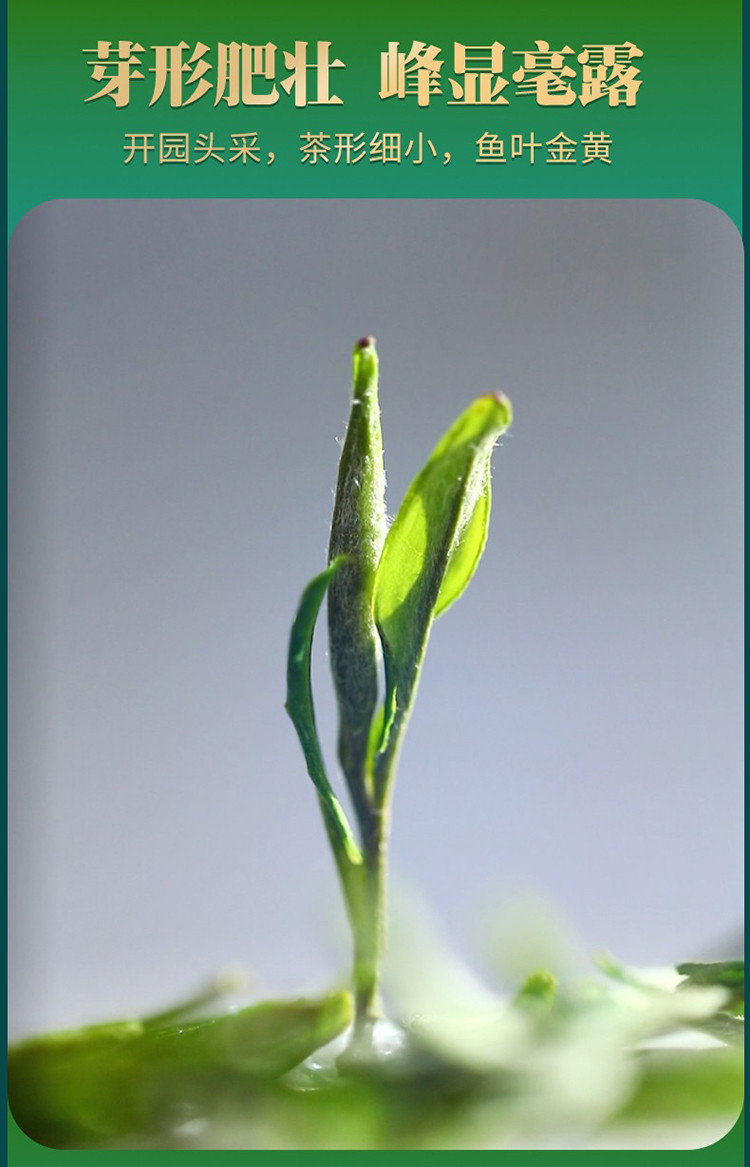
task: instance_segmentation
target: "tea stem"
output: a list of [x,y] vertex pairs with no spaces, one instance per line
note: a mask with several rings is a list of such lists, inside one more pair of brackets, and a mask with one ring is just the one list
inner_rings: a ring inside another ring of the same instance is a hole
[[373,1024],[382,1014],[380,994],[380,976],[385,937],[386,907],[386,865],[388,834],[388,813],[384,807],[372,806],[361,820],[363,862],[361,867],[360,892],[353,919],[354,943],[354,972],[355,1006],[354,1041],[361,1041],[371,1029]]
[[373,1031],[375,1023],[383,1016],[380,986],[387,931],[387,860],[390,826],[390,800],[399,746],[407,718],[402,716],[397,719],[386,750],[372,758],[368,765],[372,780],[357,783],[359,790],[369,792],[357,800],[356,807],[362,863],[357,869],[347,891],[347,900],[354,941],[354,965],[353,972],[355,1007],[352,1049],[364,1057],[373,1053]]

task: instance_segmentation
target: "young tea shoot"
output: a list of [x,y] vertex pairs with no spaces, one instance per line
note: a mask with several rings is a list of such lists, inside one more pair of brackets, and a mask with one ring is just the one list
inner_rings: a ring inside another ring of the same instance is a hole
[[[378,395],[378,359],[373,338],[365,337],[354,346],[352,408],[340,462],[331,529],[328,567],[306,587],[293,625],[288,658],[287,709],[297,731],[311,779],[315,785],[343,891],[354,942],[355,1043],[366,1049],[380,1011],[379,980],[385,928],[385,880],[390,804],[398,756],[413,704],[432,622],[461,595],[475,571],[486,542],[490,511],[491,451],[513,418],[510,403],[501,393],[478,397],[448,429],[410,486],[390,528],[386,520],[384,466]],[[314,626],[327,591],[329,656],[338,708],[338,756],[357,827],[351,826],[327,776],[316,729],[310,667]]]
[[[378,1060],[379,983],[385,934],[385,878],[389,816],[397,759],[414,701],[432,623],[462,594],[477,566],[486,541],[490,510],[490,462],[494,445],[511,422],[511,404],[501,395],[480,396],[453,422],[413,481],[391,526],[386,521],[376,346],[369,337],[355,345],[353,400],[338,476],[327,565],[305,588],[293,623],[288,655],[287,704],[321,808],[353,934],[353,993],[339,989],[315,999],[280,1000],[226,1008],[232,989],[221,976],[194,997],[159,1013],[28,1038],[8,1050],[8,1093],[13,1115],[25,1133],[50,1148],[304,1149],[368,1149],[498,1148],[569,1145],[611,1124],[616,1137],[629,1125],[710,1123],[717,1138],[740,1111],[743,1084],[744,962],[684,963],[656,978],[602,954],[596,961],[605,983],[567,986],[550,969],[531,969],[511,1000],[486,990],[463,999],[451,977],[449,994],[423,1009],[425,972],[436,953],[415,973],[416,994],[394,991],[393,1014],[409,1037],[395,1059]],[[354,819],[351,824],[328,776],[317,732],[310,677],[314,628],[326,596],[330,661],[338,707],[338,756]],[[335,1069],[318,1051],[353,1034]],[[658,1044],[675,1036],[688,1041],[670,1051]]]

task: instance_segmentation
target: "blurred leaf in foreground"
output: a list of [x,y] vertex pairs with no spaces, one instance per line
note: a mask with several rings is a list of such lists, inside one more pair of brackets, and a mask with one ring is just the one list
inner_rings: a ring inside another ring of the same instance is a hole
[[8,1063],[9,1100],[14,1119],[28,1136],[49,1147],[80,1148],[131,1137],[140,1138],[163,1130],[210,1106],[212,1098],[239,1083],[249,1084],[276,1079],[342,1032],[351,1021],[351,996],[345,992],[333,992],[320,999],[265,1002],[217,1017],[158,1027],[140,1019],[62,1032],[25,1041],[10,1048]]
[[744,961],[740,960],[706,963],[684,962],[677,966],[677,972],[686,978],[683,984],[689,986],[699,985],[720,986],[726,989],[729,994],[726,1010],[733,1014],[744,1014]]

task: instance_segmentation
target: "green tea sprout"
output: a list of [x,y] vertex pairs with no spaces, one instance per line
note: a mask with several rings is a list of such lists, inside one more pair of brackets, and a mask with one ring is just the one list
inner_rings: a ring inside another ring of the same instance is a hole
[[[13,1116],[27,1136],[55,1148],[172,1149],[529,1149],[541,1144],[590,1147],[609,1131],[618,1146],[629,1124],[635,1128],[635,1146],[646,1146],[654,1128],[679,1128],[677,1145],[704,1145],[706,1126],[719,1138],[740,1111],[743,1090],[744,962],[685,962],[673,968],[640,970],[601,952],[596,961],[600,981],[571,984],[551,968],[530,966],[512,997],[490,991],[417,927],[406,946],[395,929],[392,1010],[399,1027],[383,1060],[380,989],[386,926],[386,868],[390,811],[398,757],[414,703],[431,625],[465,590],[485,549],[490,512],[490,463],[495,443],[511,423],[511,406],[503,395],[488,394],[473,401],[449,428],[413,481],[391,525],[387,524],[376,349],[370,337],[354,346],[351,414],[341,456],[326,566],[305,588],[290,632],[286,701],[320,805],[353,935],[353,992],[342,987],[318,997],[239,1004],[235,979],[222,973],[193,996],[158,1012],[26,1038],[8,1048],[8,1097]],[[314,630],[326,599],[329,656],[338,711],[338,755],[348,811],[329,778],[316,727],[311,671]]]
[[[299,736],[309,775],[316,787],[343,892],[354,941],[354,1042],[365,1045],[380,1014],[379,983],[385,927],[385,882],[390,806],[398,756],[413,705],[432,622],[462,594],[477,566],[486,542],[490,510],[490,463],[494,445],[512,422],[510,401],[499,393],[479,397],[455,420],[412,483],[390,528],[386,520],[384,467],[378,395],[378,359],[373,339],[365,336],[353,349],[353,402],[339,467],[330,538],[328,566],[305,589],[293,624],[289,650],[286,707]],[[311,679],[311,656],[315,623],[327,591],[329,656],[338,708],[338,756],[358,830],[352,828],[327,776],[316,728]]]

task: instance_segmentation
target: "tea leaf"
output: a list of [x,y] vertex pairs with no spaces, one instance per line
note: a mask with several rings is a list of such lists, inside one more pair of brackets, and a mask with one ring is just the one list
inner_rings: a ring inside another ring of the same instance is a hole
[[346,561],[330,582],[328,597],[328,618],[330,661],[339,712],[339,759],[356,804],[361,802],[369,729],[377,703],[380,646],[372,614],[372,586],[386,531],[385,481],[378,395],[378,363],[373,338],[360,339],[353,352],[353,398],[347,432],[340,460],[329,547],[329,560],[344,554]]
[[51,1147],[85,1147],[112,1140],[163,1132],[183,1121],[186,1114],[210,1110],[216,1098],[239,1089],[247,1095],[251,1083],[278,1078],[342,1032],[351,1021],[351,996],[345,992],[332,992],[318,1000],[268,1001],[218,1017],[159,1027],[135,1020],[56,1033],[10,1046],[8,1061],[8,1093],[14,1118],[28,1136]]
[[490,458],[498,437],[508,428],[512,417],[510,403],[502,395],[487,395],[476,400],[452,425],[410,487],[385,541],[376,573],[373,596],[375,620],[383,643],[386,669],[386,735],[398,709],[404,716],[411,703],[432,621],[460,596],[474,573],[485,544],[490,507]]
[[695,962],[684,962],[676,966],[676,971],[687,979],[680,986],[704,985],[709,986],[721,986],[729,992],[729,998],[726,1009],[729,1014],[744,1014],[744,960],[739,960],[705,963]]
[[676,971],[690,980],[693,984],[718,985],[734,989],[744,989],[744,961],[740,960],[704,963],[694,962],[684,962],[676,966]]
[[558,989],[557,981],[555,977],[549,970],[541,969],[530,974],[525,980],[515,998],[515,1004],[521,1008],[538,1010],[550,1007],[555,1000]]
[[327,776],[317,734],[311,680],[311,657],[314,630],[322,601],[331,579],[344,564],[346,556],[339,556],[321,573],[310,582],[303,593],[292,627],[289,646],[287,672],[287,698],[285,707],[296,729],[307,765],[308,773],[317,789],[326,825],[337,862],[341,862],[342,852],[351,865],[361,864],[361,855],[341,805],[334,794]]
[[462,530],[458,533],[455,546],[451,553],[435,607],[434,616],[439,616],[461,595],[470,581],[483,552],[487,537],[491,505],[490,468],[488,459],[480,493],[473,510]]

